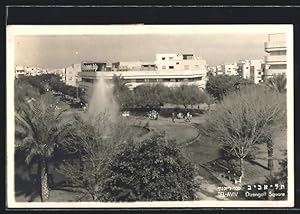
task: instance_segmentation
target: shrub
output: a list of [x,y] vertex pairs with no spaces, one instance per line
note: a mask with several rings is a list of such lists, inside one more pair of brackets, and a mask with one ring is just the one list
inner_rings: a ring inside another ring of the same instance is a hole
[[186,200],[194,200],[194,185],[193,181],[194,173],[194,168],[192,164],[184,158],[180,150],[174,145],[166,141],[163,135],[155,135],[150,138],[138,143],[133,143],[121,144],[114,156],[110,160],[107,166],[106,170],[103,193],[104,193],[104,201],[158,201],[175,200],[179,201]]

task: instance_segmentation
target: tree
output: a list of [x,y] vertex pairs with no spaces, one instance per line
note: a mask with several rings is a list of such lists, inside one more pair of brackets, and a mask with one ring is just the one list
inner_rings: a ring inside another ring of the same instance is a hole
[[100,200],[102,196],[103,172],[106,164],[110,159],[114,150],[118,144],[130,141],[133,134],[125,120],[121,118],[115,121],[111,120],[109,115],[105,112],[100,114],[95,118],[90,118],[87,114],[83,114],[83,116],[75,116],[78,126],[71,134],[72,136],[64,145],[67,154],[75,154],[79,159],[79,164],[78,161],[65,159],[59,170],[63,174],[67,176],[68,182],[75,186],[79,187],[81,192],[85,195],[89,195],[94,201]]
[[198,104],[204,102],[204,92],[195,85],[191,85],[183,84],[178,87],[176,87],[171,89],[171,93],[172,93],[170,102],[175,104],[182,105],[186,108],[184,109],[186,109],[188,105],[193,105]]
[[220,143],[222,149],[232,156],[239,159],[240,163],[240,177],[239,181],[241,181],[244,175],[244,161],[251,153],[255,147],[256,144],[261,143],[265,136],[272,136],[276,130],[278,130],[286,118],[286,103],[285,96],[274,91],[271,91],[263,87],[253,86],[248,86],[230,95],[226,96],[214,112],[210,114],[208,121],[208,127],[207,132],[213,139]]
[[208,111],[209,113],[211,106],[211,105],[215,103],[215,98],[213,97],[209,94],[205,92],[202,93],[202,99],[201,97],[202,102],[207,104],[208,106],[207,112]]
[[36,98],[40,95],[38,89],[34,87],[26,81],[24,81],[21,79],[17,79],[16,78],[14,87],[15,92],[14,94],[15,110],[18,112],[22,110],[22,106],[27,102]]
[[119,145],[115,153],[109,161],[105,171],[105,178],[103,186],[104,200],[107,201],[159,201],[174,200],[178,201],[194,199],[194,184],[193,180],[194,176],[194,167],[182,154],[175,144],[166,141],[165,137],[162,135],[154,135],[148,139],[135,143],[127,143]]
[[160,84],[142,84],[144,85],[137,86],[134,90],[134,95],[135,105],[144,108],[148,107],[153,108],[158,108],[166,102],[168,98],[167,99],[168,93],[168,89],[167,87]]
[[216,75],[218,76],[210,76],[208,81],[207,82],[206,86],[206,90],[208,93],[219,101],[221,101],[223,98],[225,96],[232,92],[233,92],[240,88],[241,86],[245,85],[254,84],[250,80],[244,79],[238,76],[220,75]]
[[277,91],[281,93],[285,93],[286,91],[286,87],[287,81],[286,76],[283,72],[282,74],[279,74],[267,79],[266,81],[266,85],[272,89]]
[[61,103],[58,98],[53,97],[50,93],[46,93],[33,100],[31,100],[25,103],[20,111],[15,113],[16,125],[16,134],[20,128],[21,129],[25,130],[25,134],[21,136],[24,138],[17,140],[15,146],[16,150],[20,150],[26,153],[26,161],[29,165],[34,159],[39,164],[41,201],[45,201],[49,198],[48,175],[48,162],[53,156],[56,150],[58,150],[65,140],[69,130],[73,125],[72,117],[68,116],[69,120],[65,116],[68,110],[68,107]]
[[122,109],[133,107],[134,103],[133,95],[132,91],[128,88],[126,84],[128,83],[124,78],[120,76],[114,75],[112,80],[113,84],[113,93],[116,100]]

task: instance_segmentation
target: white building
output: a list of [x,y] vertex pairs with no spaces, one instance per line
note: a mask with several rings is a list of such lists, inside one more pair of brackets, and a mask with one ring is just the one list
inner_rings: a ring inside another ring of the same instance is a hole
[[245,79],[249,79],[256,83],[256,84],[262,82],[264,71],[264,61],[259,59],[251,60],[245,59],[247,60],[241,60],[237,63],[238,67],[238,72],[241,77]]
[[265,52],[269,53],[269,55],[265,57],[265,61],[266,67],[264,77],[267,78],[277,74],[285,73],[286,74],[287,65],[286,50],[286,34],[282,33],[277,33],[279,34],[269,34],[268,37],[268,41],[264,43],[264,46]]
[[19,75],[30,76],[34,76],[44,74],[48,73],[46,69],[39,68],[41,67],[24,66],[15,66],[15,76],[17,79]]
[[196,70],[207,70],[207,66],[206,61],[202,59],[199,57],[197,57],[193,54],[156,54],[156,58],[155,63],[156,65],[158,70],[180,71],[187,70],[193,71]]
[[222,66],[221,65],[217,65],[216,68],[216,75],[223,75],[224,74],[222,70]]
[[238,72],[241,77],[245,79],[250,79],[250,60],[241,60],[237,63],[238,67]]
[[253,82],[257,84],[258,83],[259,83],[263,82],[263,78],[265,65],[263,60],[250,60],[250,78]]
[[77,63],[79,64],[72,64],[72,65],[65,68],[65,77],[64,75],[65,80],[65,84],[68,85],[74,86],[78,86],[80,80],[79,73],[80,71],[81,73],[81,63]]
[[221,65],[221,70],[224,75],[239,75],[238,70],[238,66],[236,62],[232,63],[228,63],[224,64]]
[[15,78],[19,78],[17,77],[22,76],[26,75],[25,67],[23,66],[15,66]]
[[[147,83],[161,83],[167,86],[172,87],[177,86],[183,83],[196,85],[200,88],[205,88],[206,83],[207,79],[207,65],[205,60],[199,58],[194,56],[194,54],[157,54],[155,63],[139,63],[140,67],[132,67],[128,62],[126,71],[119,69],[119,64],[112,63],[112,71],[108,71],[104,68],[101,70],[94,70],[94,71],[83,69],[79,74],[82,79],[79,85],[81,87],[88,88],[102,76],[106,79],[111,80],[114,75],[120,76],[127,80],[129,88],[133,89],[139,85]],[[93,62],[90,64],[98,64]],[[123,66],[126,63],[122,62]]]

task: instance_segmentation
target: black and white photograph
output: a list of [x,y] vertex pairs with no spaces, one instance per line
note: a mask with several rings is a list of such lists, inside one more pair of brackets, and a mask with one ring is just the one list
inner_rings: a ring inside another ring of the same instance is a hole
[[285,24],[217,25],[153,25],[133,24],[129,25],[7,25],[7,32],[7,164],[7,203],[10,208],[72,208],[197,207],[294,207],[293,54],[293,26]]

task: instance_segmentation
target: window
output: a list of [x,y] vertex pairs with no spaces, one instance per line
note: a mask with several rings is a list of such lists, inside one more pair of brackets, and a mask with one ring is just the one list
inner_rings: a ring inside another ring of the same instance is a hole
[[157,79],[149,79],[149,82],[157,82]]
[[179,62],[176,62],[177,65],[179,65]]
[[162,60],[165,60],[165,57],[162,57]]
[[136,79],[136,82],[139,83],[145,82],[145,80],[143,79]]
[[163,79],[164,82],[171,82],[171,79]]
[[169,66],[169,69],[174,69],[174,66]]
[[83,82],[88,82],[92,83],[93,81],[93,79],[83,78],[82,79]]
[[280,50],[282,51],[274,51],[270,52],[271,57],[272,56],[281,55],[286,55],[286,51],[284,50]]
[[183,55],[183,60],[189,60],[193,59],[193,55]]
[[169,60],[173,60],[173,57],[169,57]]
[[162,69],[166,69],[166,66],[162,66]]

